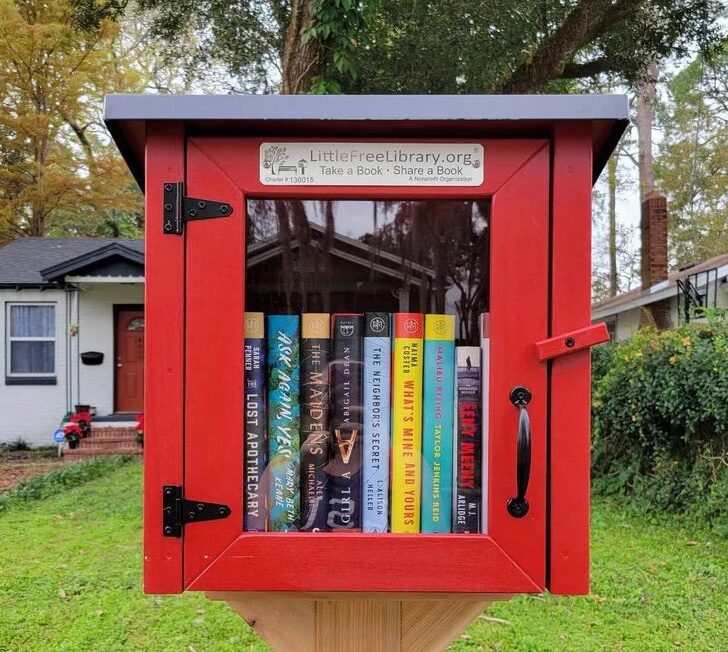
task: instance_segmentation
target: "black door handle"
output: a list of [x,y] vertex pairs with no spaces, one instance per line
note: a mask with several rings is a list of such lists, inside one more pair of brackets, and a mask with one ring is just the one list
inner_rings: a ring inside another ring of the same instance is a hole
[[507,501],[507,509],[509,514],[515,518],[522,518],[528,513],[529,504],[525,497],[528,487],[530,477],[531,457],[531,431],[529,415],[526,408],[532,397],[530,390],[524,386],[515,386],[510,393],[509,399],[519,410],[519,418],[517,448],[517,495]]

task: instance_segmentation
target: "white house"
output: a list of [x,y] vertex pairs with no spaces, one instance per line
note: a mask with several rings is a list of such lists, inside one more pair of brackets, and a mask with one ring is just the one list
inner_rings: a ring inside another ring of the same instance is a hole
[[0,306],[3,316],[0,320],[0,368],[5,372],[0,388],[0,442],[21,438],[34,445],[52,444],[52,434],[66,413],[79,404],[95,406],[98,420],[131,421],[143,410],[144,286],[144,249],[143,240],[24,238],[12,242],[0,250]]
[[[63,417],[77,405],[90,405],[96,409],[95,426],[134,426],[137,414],[143,411],[144,387],[144,244],[142,240],[100,239],[22,238],[0,249],[0,304],[4,317],[0,321],[0,364],[5,373],[0,388],[0,442],[21,438],[32,445],[49,445]],[[385,309],[393,312],[419,308],[419,297],[424,295],[429,302],[435,274],[431,269],[414,264],[409,274],[402,270],[401,257],[337,234],[330,254],[345,265],[343,273],[358,281],[359,292],[354,296],[331,292],[332,309],[353,304],[362,309]],[[281,246],[276,237],[249,246],[251,295],[258,291],[259,301],[270,300],[279,290]],[[370,268],[381,272],[376,288],[368,281]],[[314,224],[310,230],[314,241],[324,232]],[[382,305],[382,296],[390,302]]]
[[667,274],[667,279],[654,284],[645,289],[637,289],[615,296],[592,306],[592,320],[596,322],[602,321],[606,322],[614,339],[620,341],[630,338],[642,324],[653,323],[659,328],[667,328],[674,327],[695,319],[695,308],[728,309],[728,252],[685,268]]

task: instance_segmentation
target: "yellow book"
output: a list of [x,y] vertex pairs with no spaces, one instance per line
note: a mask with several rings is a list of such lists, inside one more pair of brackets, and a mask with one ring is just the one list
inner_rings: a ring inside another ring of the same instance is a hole
[[395,533],[418,533],[420,528],[422,463],[422,423],[423,347],[424,315],[415,313],[396,313],[394,317],[394,334],[392,364],[392,425],[391,516],[391,531]]

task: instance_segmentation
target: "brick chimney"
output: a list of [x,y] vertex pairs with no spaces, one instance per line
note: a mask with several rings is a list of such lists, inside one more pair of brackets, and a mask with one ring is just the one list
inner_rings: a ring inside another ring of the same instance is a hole
[[667,236],[667,205],[666,198],[657,192],[652,192],[643,200],[641,208],[641,275],[642,289],[646,289],[658,283],[667,279],[668,267]]
[[[668,279],[667,228],[667,205],[666,198],[657,192],[650,192],[641,204],[641,275],[642,289],[645,290]],[[641,325],[652,324],[661,330],[672,326],[672,321],[669,298],[648,305],[641,311],[640,320]]]

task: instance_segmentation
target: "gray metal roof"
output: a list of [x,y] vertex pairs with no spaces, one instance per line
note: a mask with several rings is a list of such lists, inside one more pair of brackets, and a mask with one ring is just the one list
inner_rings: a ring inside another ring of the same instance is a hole
[[339,137],[485,137],[489,136],[548,137],[555,121],[588,121],[592,123],[595,179],[605,163],[629,120],[627,97],[623,95],[390,95],[351,96],[343,95],[320,96],[311,95],[108,95],[105,100],[105,122],[131,170],[142,187],[146,124],[151,121],[183,121],[189,135],[214,134],[260,136],[269,135]]
[[398,121],[427,120],[578,120],[609,119],[618,120],[627,118],[627,98],[623,95],[352,95],[150,95],[119,94],[105,96],[105,120],[257,120],[393,120]]
[[92,238],[55,238],[29,237],[14,240],[0,250],[0,286],[42,286],[48,284],[40,272],[78,258],[84,258],[103,248],[113,244],[121,245],[143,255],[144,251],[144,240],[132,239]]

